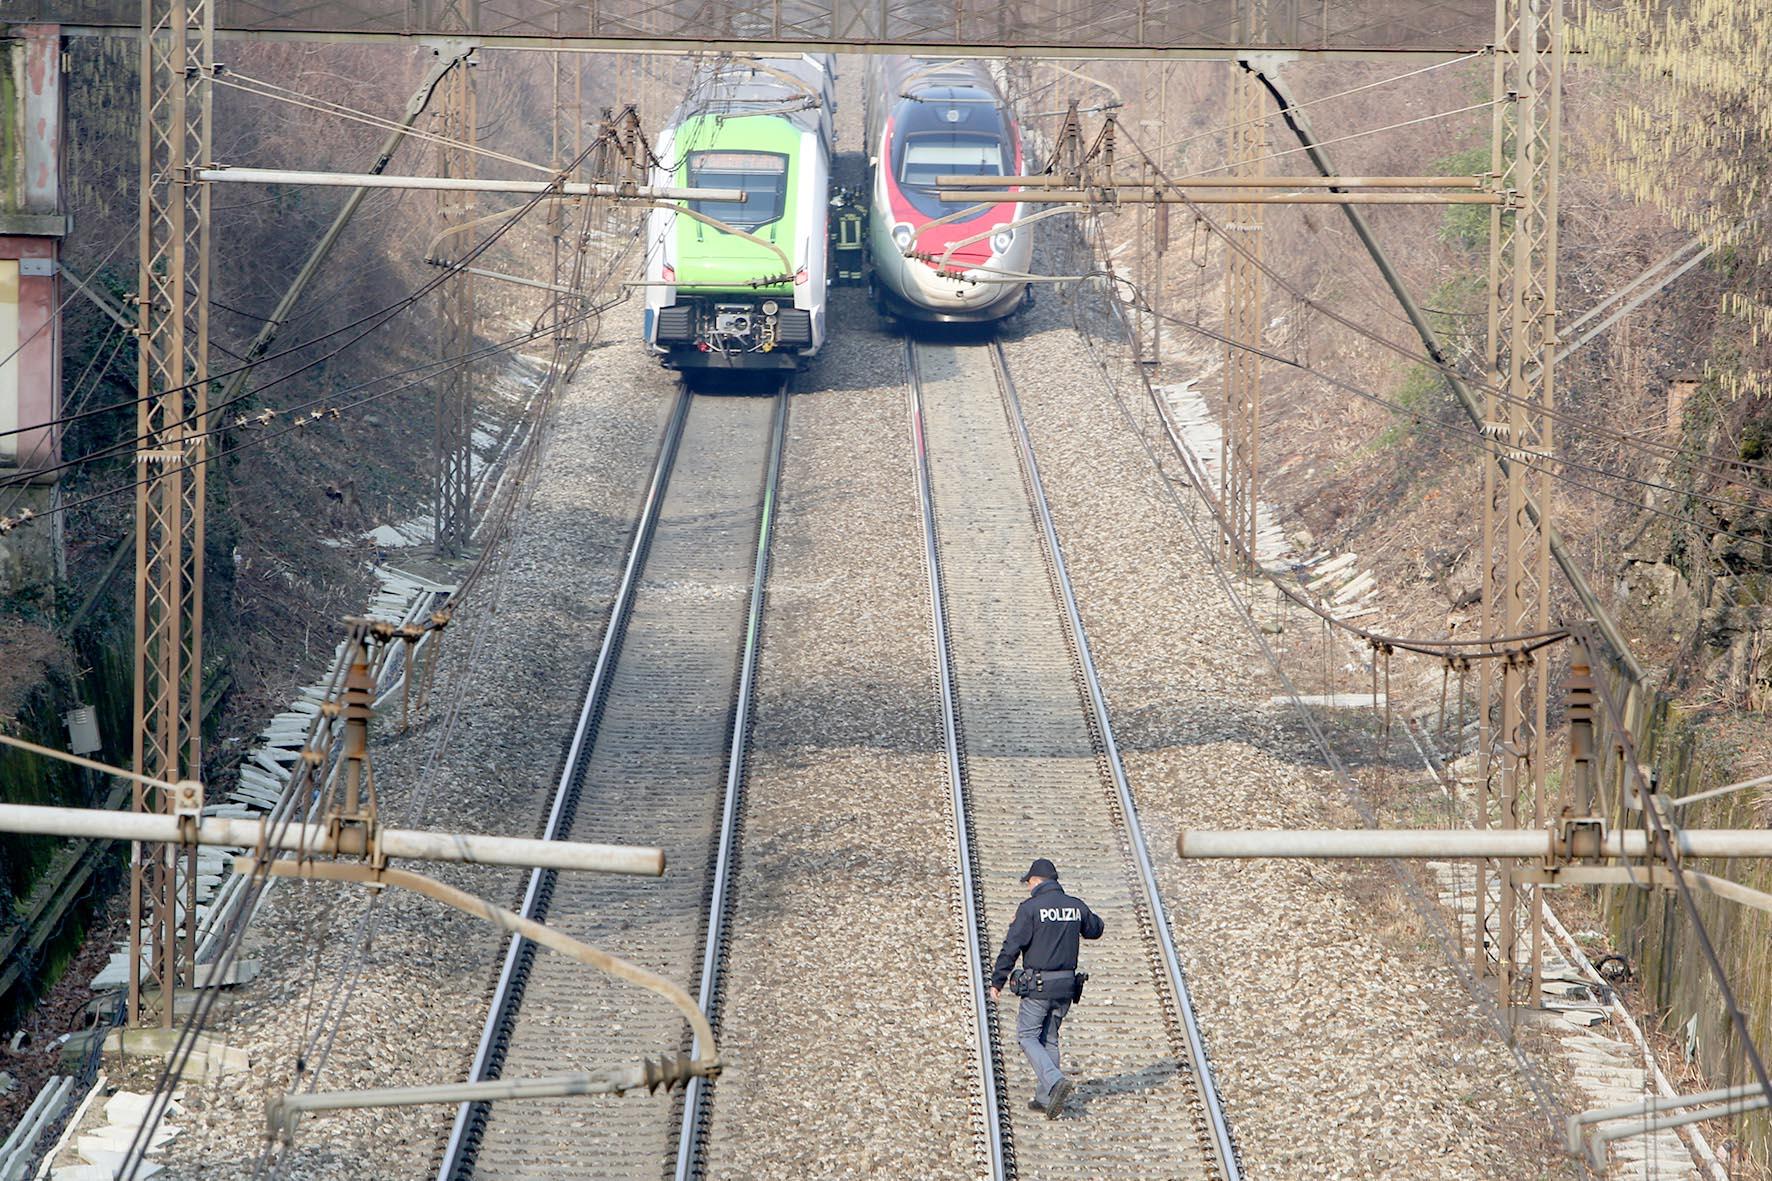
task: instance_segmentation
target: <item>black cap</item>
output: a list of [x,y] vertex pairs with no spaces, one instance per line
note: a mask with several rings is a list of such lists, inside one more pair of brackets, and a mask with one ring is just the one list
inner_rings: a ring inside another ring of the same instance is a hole
[[1020,879],[1023,883],[1035,877],[1051,881],[1057,881],[1058,873],[1052,861],[1046,858],[1040,858],[1033,861],[1029,869]]

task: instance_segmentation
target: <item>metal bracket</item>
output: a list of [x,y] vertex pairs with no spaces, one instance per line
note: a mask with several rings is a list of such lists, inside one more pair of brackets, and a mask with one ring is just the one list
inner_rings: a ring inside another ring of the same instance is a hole
[[1554,857],[1563,863],[1572,860],[1590,861],[1603,857],[1606,828],[1604,821],[1596,817],[1567,817],[1562,820]]
[[[686,1018],[702,1055],[689,1061],[677,1056],[579,1075],[537,1080],[455,1084],[442,1087],[403,1088],[274,1097],[267,1106],[267,1118],[273,1131],[291,1128],[300,1111],[464,1101],[486,1098],[601,1093],[674,1086],[692,1076],[715,1077],[722,1070],[711,1024],[697,1002],[678,984],[547,926],[428,876],[405,870],[352,863],[283,858],[266,861],[243,855],[234,861],[238,873],[353,883],[375,888],[390,886],[406,888],[571,957],[601,971],[651,991],[672,1003]],[[525,1085],[541,1089],[523,1092]]]

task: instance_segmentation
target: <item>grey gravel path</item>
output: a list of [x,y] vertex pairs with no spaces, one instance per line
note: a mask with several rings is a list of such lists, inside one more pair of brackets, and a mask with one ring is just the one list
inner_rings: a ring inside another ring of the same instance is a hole
[[839,291],[833,308],[844,324],[793,400],[769,587],[722,1035],[728,1072],[715,1089],[710,1175],[735,1178],[976,1177],[970,1057],[973,1034],[966,994],[946,783],[938,754],[922,558],[897,341],[876,333],[859,292]]
[[[667,868],[663,881],[580,874],[560,874],[547,918],[550,925],[672,980],[692,985],[699,975],[707,886],[726,780],[727,750],[777,399],[697,396],[692,402],[587,764],[583,792],[567,839],[655,846],[665,849]],[[494,1104],[473,1176],[491,1181],[557,1177],[654,1178],[676,1157],[678,1123],[669,1096],[628,1095]],[[620,1064],[676,1050],[685,1028],[681,1016],[662,999],[628,986],[596,987],[581,964],[546,953],[534,961],[502,1076],[519,1079]]]

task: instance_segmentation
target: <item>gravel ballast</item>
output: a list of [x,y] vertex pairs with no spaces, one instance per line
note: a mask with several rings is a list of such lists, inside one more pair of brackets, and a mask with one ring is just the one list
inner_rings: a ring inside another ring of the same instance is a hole
[[[638,349],[625,345],[593,351],[560,398],[534,492],[511,547],[448,631],[426,722],[401,736],[395,719],[377,723],[371,750],[383,818],[391,824],[526,836],[537,833],[579,708],[675,383]],[[251,1054],[252,1071],[217,1084],[186,1083],[182,1132],[166,1150],[167,1177],[243,1177],[262,1146],[265,1099],[289,1087],[306,1029],[330,1036],[326,1005],[350,997],[317,1081],[321,1089],[458,1081],[468,1072],[505,939],[489,925],[420,898],[391,891],[375,903],[374,938],[358,972],[339,973],[360,944],[365,896],[347,886],[280,884],[261,911],[242,956],[263,961],[263,975],[233,994],[213,1033]],[[413,1178],[428,1175],[455,1113],[452,1106],[424,1106],[327,1115],[306,1121],[280,1175],[291,1178]],[[517,903],[522,871],[440,865],[433,875],[507,906]],[[607,987],[587,969],[587,988]],[[308,1082],[321,1058],[310,1053]]]
[[939,754],[921,542],[899,341],[876,331],[860,292],[842,291],[834,304],[844,326],[793,397],[767,598],[722,1033],[727,1073],[715,1090],[709,1171],[723,1177],[977,1176],[971,1120],[973,1020],[967,998],[945,766]]

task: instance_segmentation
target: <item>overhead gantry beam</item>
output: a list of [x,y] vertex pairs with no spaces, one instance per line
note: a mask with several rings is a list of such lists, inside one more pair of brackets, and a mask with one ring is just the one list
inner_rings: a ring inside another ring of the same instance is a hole
[[[339,0],[321,5],[280,0],[221,0],[215,6],[217,36],[292,40],[407,43],[426,37],[467,36],[488,47],[684,52],[693,49],[759,54],[817,51],[985,56],[1234,58],[1252,52],[1328,57],[1456,56],[1482,51],[1492,38],[1493,6],[1490,0],[1333,0],[1301,6],[1295,18],[1274,24],[1253,41],[1236,19],[1236,6],[1212,0],[1095,0],[1087,6],[1052,0],[732,0],[718,5],[682,0],[598,0],[597,4],[526,0],[487,6],[460,22],[461,5],[442,0],[389,4],[376,0]],[[135,0],[6,0],[0,3],[0,22],[61,23],[69,32],[114,35],[140,32]]]

